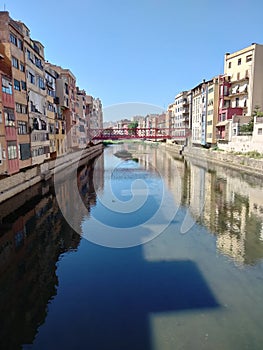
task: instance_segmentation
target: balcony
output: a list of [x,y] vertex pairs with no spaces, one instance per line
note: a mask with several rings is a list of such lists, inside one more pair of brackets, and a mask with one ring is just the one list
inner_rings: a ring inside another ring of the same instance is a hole
[[249,76],[247,74],[245,77],[235,80],[231,81],[232,84],[241,83],[245,81],[248,81],[249,80]]
[[239,86],[232,88],[232,90],[229,95],[229,97],[239,96],[246,95],[247,95],[248,91],[247,92],[248,88],[247,84],[246,84],[243,86],[239,87]]
[[15,140],[17,139],[17,135],[16,128],[15,126],[6,126],[5,129],[6,136],[6,140],[11,141],[11,140]]
[[182,122],[189,122],[189,116],[183,116],[181,119]]
[[14,108],[14,95],[12,94],[2,92],[2,102],[4,107],[13,108]]

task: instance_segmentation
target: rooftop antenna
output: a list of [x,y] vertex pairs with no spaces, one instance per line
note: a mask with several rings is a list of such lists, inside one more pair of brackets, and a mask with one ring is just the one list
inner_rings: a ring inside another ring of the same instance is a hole
[[4,12],[6,9],[6,4],[4,2]]

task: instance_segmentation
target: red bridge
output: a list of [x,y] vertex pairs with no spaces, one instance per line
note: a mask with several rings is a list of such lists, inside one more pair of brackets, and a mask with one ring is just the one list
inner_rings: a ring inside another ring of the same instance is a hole
[[[162,139],[180,138],[182,139],[187,137],[189,133],[189,129],[183,128],[179,129],[159,128],[154,128],[148,127],[150,128],[124,128],[116,129],[112,128],[100,129],[90,129],[91,136],[90,134],[92,140],[109,140],[130,139]],[[176,135],[175,133],[176,130]]]

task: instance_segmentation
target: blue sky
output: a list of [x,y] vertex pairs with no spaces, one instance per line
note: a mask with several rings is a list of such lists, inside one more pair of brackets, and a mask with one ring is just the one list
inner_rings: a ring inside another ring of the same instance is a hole
[[2,10],[6,9],[14,19],[23,21],[30,29],[32,38],[44,43],[46,60],[70,69],[77,78],[77,84],[95,97],[100,97],[104,107],[120,103],[135,102],[156,105],[165,110],[178,92],[189,89],[201,82],[203,78],[209,79],[223,71],[224,52],[233,52],[249,45],[253,42],[263,44],[263,35],[262,22],[263,0],[222,0],[218,1],[210,0],[88,0],[47,0],[43,1],[29,0],[5,0],[0,2]]

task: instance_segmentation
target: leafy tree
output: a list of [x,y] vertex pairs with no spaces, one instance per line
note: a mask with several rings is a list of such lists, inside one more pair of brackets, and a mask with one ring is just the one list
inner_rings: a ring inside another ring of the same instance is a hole
[[254,126],[254,117],[263,117],[263,112],[261,111],[259,106],[255,106],[255,108],[252,115],[251,119],[248,124],[245,124],[240,127],[240,131],[242,132],[249,133],[253,132]]
[[137,130],[138,125],[138,121],[134,121],[136,122],[132,122],[128,125],[129,133],[130,134],[136,135],[137,131],[136,128]]
[[253,117],[256,117],[254,116],[259,117],[263,117],[263,112],[261,111],[259,106],[257,106],[259,105],[255,106],[255,108],[253,112]]

